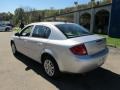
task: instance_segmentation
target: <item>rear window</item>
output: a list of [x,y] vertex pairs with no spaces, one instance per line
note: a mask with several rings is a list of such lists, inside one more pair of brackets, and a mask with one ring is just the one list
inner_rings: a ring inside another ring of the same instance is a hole
[[54,25],[68,38],[72,38],[84,36],[91,35],[91,33],[89,31],[82,27],[76,24],[61,24],[57,25]]
[[48,38],[50,34],[51,31],[48,27],[44,26],[39,25],[35,26],[35,28],[33,32],[32,37],[36,37],[39,38],[37,37],[42,38]]

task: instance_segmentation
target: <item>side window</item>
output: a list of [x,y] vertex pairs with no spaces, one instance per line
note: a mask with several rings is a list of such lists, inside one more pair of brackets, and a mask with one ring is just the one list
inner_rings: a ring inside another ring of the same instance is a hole
[[46,27],[44,27],[45,33],[45,38],[48,38],[49,37],[51,32],[50,28]]
[[29,26],[25,28],[20,34],[22,36],[24,36],[29,37],[32,30],[33,26]]
[[48,27],[37,25],[34,30],[32,36],[33,37],[46,38],[48,38],[50,34],[50,29]]

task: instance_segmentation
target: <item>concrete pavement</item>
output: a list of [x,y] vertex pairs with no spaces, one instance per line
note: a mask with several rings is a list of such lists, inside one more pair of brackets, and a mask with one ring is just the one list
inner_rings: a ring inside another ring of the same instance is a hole
[[110,48],[110,53],[106,62],[102,67],[90,72],[83,76],[80,75],[68,74],[63,75],[63,76],[56,80],[51,79],[45,76],[42,70],[42,69],[41,65],[24,56],[25,55],[19,55],[16,57],[13,56],[11,51],[10,44],[10,37],[12,34],[12,32],[0,32],[0,90],[120,90],[120,52],[118,49]]

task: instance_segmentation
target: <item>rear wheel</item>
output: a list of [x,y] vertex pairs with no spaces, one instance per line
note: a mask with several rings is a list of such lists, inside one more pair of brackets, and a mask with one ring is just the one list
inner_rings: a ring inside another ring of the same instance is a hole
[[46,74],[50,77],[51,77],[55,78],[59,76],[60,72],[57,64],[53,58],[49,56],[48,56],[44,58],[43,65],[44,70]]
[[11,46],[13,54],[16,55],[17,53],[16,47],[14,43],[11,43]]

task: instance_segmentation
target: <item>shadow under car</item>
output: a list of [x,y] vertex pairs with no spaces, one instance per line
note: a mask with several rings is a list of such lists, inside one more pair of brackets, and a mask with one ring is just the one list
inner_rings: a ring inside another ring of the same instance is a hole
[[26,66],[25,70],[27,71],[31,69],[36,73],[44,78],[54,85],[61,90],[120,90],[120,75],[117,74],[103,68],[99,68],[87,73],[83,75],[79,74],[64,74],[60,77],[56,79],[52,79],[48,77],[45,75],[43,70],[41,64],[38,63],[25,56],[21,54],[19,54],[15,57],[20,61],[23,62]]

